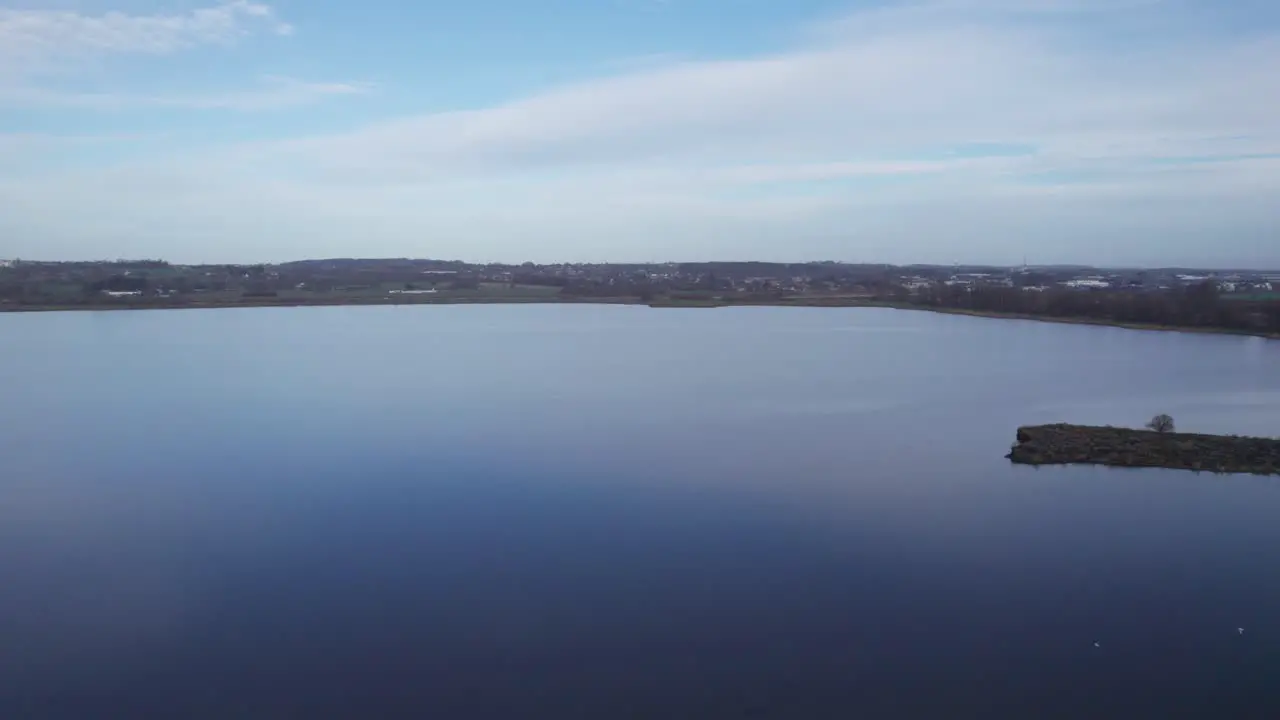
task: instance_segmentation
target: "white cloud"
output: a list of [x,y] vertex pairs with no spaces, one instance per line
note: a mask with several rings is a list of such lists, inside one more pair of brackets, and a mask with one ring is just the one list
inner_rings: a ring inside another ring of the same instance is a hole
[[[1280,145],[1280,78],[1265,69],[1280,63],[1280,46],[1272,40],[1237,46],[1173,47],[1137,59],[1114,54],[1072,54],[1027,27],[995,25],[923,30],[904,28],[843,45],[740,61],[688,62],[573,86],[485,110],[431,115],[377,124],[354,133],[304,140],[283,147],[299,165],[358,180],[418,182],[470,173],[490,174],[583,166],[664,163],[693,170],[727,163],[782,164],[900,162],[977,142],[1027,146],[1037,152],[1023,164],[1035,170],[1101,168],[1117,161],[1194,155],[1276,152]],[[897,165],[903,172],[919,172],[919,167]]]
[[18,160],[33,160],[37,162],[48,157],[49,153],[73,153],[76,149],[103,143],[119,143],[138,139],[138,136],[120,135],[63,135],[33,132],[0,133],[0,161],[7,163],[10,170]]
[[932,0],[932,2],[922,3],[923,7],[932,10],[976,11],[1014,13],[1093,13],[1104,12],[1108,13],[1145,8],[1159,4],[1166,0]]
[[735,158],[748,161],[783,157],[831,159],[908,152],[927,142],[965,142],[987,133],[999,141],[1006,131],[979,126],[989,118],[989,110],[967,106],[945,116],[934,114],[947,104],[986,99],[992,102],[1033,102],[1051,91],[1033,89],[1024,79],[1036,71],[1026,56],[986,31],[961,31],[947,35],[906,36],[842,48],[807,51],[742,61],[692,62],[581,84],[485,110],[437,114],[374,125],[353,134],[300,141],[290,148],[343,172],[385,171],[426,177],[463,171],[643,161],[664,157],[677,161]]
[[[1059,22],[1064,12],[1105,12],[1099,2],[946,0],[860,14],[831,25],[821,38],[791,52],[735,60],[667,62],[477,110],[430,114],[375,123],[352,132],[239,146],[138,165],[0,182],[0,215],[25,232],[71,249],[79,236],[111,244],[113,254],[269,259],[330,254],[400,254],[487,258],[563,258],[826,257],[888,261],[1015,260],[1028,251],[1040,261],[1193,262],[1280,261],[1280,242],[1268,249],[1256,241],[1280,224],[1273,200],[1279,187],[1280,107],[1280,35],[1169,37],[1155,32],[1135,35],[1123,48],[1092,41],[1087,27]],[[1174,13],[1155,4],[1129,3],[1117,13]],[[87,212],[75,215],[59,211],[74,197]]]
[[131,91],[75,89],[78,77],[93,72],[98,85],[110,83],[110,74],[92,70],[95,63],[115,56],[166,56],[204,46],[226,46],[254,33],[293,35],[294,27],[280,19],[270,5],[244,0],[233,0],[179,14],[131,15],[116,11],[94,15],[63,10],[21,10],[0,8],[0,107],[9,106],[111,110],[142,108],[228,109],[241,111],[275,109],[306,104],[329,97],[367,93],[372,88],[366,83],[340,82],[314,82],[270,75],[262,77],[257,87],[233,91],[207,91],[176,95]]
[[258,111],[286,108],[309,104],[326,98],[367,94],[374,90],[369,83],[343,82],[313,82],[280,76],[264,76],[253,89],[225,92],[207,92],[183,95],[154,95],[119,93],[70,92],[31,88],[0,88],[0,104],[102,110],[112,110],[148,108],[201,109],[222,109],[238,111]]
[[166,54],[201,45],[227,43],[257,30],[265,30],[281,34],[292,33],[292,27],[278,20],[270,6],[245,0],[235,0],[181,14],[161,15],[130,15],[119,12],[91,15],[69,11],[29,9],[25,10],[0,8],[0,67],[40,70],[57,61],[109,54]]

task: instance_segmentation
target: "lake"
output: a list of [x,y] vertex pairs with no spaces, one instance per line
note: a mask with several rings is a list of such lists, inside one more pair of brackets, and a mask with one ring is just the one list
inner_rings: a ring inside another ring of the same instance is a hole
[[1062,421],[1139,426],[1156,413],[1170,413],[1183,431],[1280,435],[1280,343],[1241,337],[1148,332],[875,309],[761,308],[694,310],[555,306],[353,307],[0,315],[0,469],[0,718],[803,718],[988,717],[1065,718],[1280,717],[1280,479],[1150,470],[1013,467],[1004,457],[1020,424]]

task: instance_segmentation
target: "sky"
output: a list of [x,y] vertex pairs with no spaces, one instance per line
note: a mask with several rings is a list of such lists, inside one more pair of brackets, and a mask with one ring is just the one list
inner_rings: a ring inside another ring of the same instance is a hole
[[0,258],[49,259],[161,258],[176,262],[269,262],[318,257],[416,257],[511,262],[618,262],[729,260],[1122,265],[1280,268],[1280,2],[1265,0],[449,0],[0,0]]

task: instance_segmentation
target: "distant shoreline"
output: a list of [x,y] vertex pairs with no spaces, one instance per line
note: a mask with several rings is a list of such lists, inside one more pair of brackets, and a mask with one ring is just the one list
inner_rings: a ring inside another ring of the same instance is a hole
[[433,297],[429,299],[379,298],[294,299],[254,298],[231,302],[122,302],[118,304],[52,305],[24,305],[0,304],[0,313],[81,312],[265,308],[375,306],[490,305],[640,305],[658,309],[708,309],[738,307],[779,307],[880,308],[998,319],[1007,319],[1075,325],[1087,325],[1143,331],[1231,335],[1280,340],[1280,334],[1230,328],[1144,324],[1083,317],[1061,317],[923,305],[864,297],[812,296],[730,302],[717,299],[664,299],[646,301],[633,297],[584,297],[580,298],[550,297],[513,298],[509,297]]
[[917,310],[927,312],[999,319],[1026,320],[1030,321],[1077,325],[1090,325],[1139,331],[1160,332],[1175,332],[1242,336],[1276,340],[1280,340],[1280,334],[1231,328],[1220,328],[1200,326],[1181,326],[1135,323],[1089,318],[1075,318],[970,310],[959,308],[931,307],[906,304],[887,304],[880,306],[906,310]]
[[645,304],[634,298],[587,298],[579,299],[531,297],[525,298],[496,297],[490,298],[461,297],[455,298],[437,297],[427,300],[411,300],[384,298],[343,298],[330,300],[257,298],[240,301],[220,302],[130,302],[74,305],[0,305],[0,313],[85,312],[122,312],[160,310],[205,310],[271,308],[372,306],[419,306],[475,304],[491,305],[580,304],[634,305]]
[[833,301],[833,298],[812,297],[808,298],[786,298],[771,302],[758,302],[720,303],[693,301],[663,301],[659,303],[650,303],[650,307],[669,308],[708,308],[762,306],[783,307],[870,307],[998,319],[1022,320],[1062,324],[1099,326],[1141,331],[1164,332],[1181,332],[1207,334],[1222,334],[1280,340],[1280,334],[1231,328],[1221,328],[1201,326],[1181,326],[1135,323],[1083,317],[1064,317],[921,305],[909,303],[873,299]]

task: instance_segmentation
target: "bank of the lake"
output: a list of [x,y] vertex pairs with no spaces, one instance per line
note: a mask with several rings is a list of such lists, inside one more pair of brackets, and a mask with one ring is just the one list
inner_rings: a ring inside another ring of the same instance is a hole
[[1280,339],[1280,334],[1260,331],[1202,326],[1188,326],[1136,323],[1085,317],[1064,317],[1018,313],[1012,313],[919,305],[907,303],[882,303],[877,306],[908,310],[914,310],[944,314],[1001,319],[1024,320],[1064,324],[1122,328],[1131,330],[1165,332],[1182,332],[1233,335],[1274,339]]
[[711,299],[665,299],[649,303],[652,308],[712,308],[761,306],[778,307],[870,307],[998,319],[1022,320],[1075,325],[1087,325],[1145,331],[1219,334],[1280,339],[1280,334],[1259,330],[1246,330],[1231,328],[1136,323],[1088,317],[1068,317],[992,311],[929,305],[864,297],[845,297],[814,296],[783,298],[765,301],[727,301]]
[[1007,319],[1077,325],[1088,325],[1146,331],[1204,333],[1280,339],[1280,333],[1205,326],[1189,326],[1136,323],[1085,317],[1063,317],[924,305],[865,296],[830,296],[816,295],[746,300],[727,300],[719,297],[642,299],[634,297],[533,296],[529,297],[418,296],[312,298],[246,298],[242,300],[209,302],[177,301],[163,299],[104,303],[35,305],[7,303],[0,304],[0,313],[103,311],[315,307],[492,305],[644,305],[657,309],[708,309],[741,307],[881,308],[1000,319]]
[[628,305],[641,304],[634,298],[509,297],[389,296],[382,297],[308,298],[247,298],[242,300],[205,302],[168,300],[122,301],[106,303],[31,305],[27,304],[0,304],[0,313],[81,312],[125,312],[155,310],[280,308],[325,307],[427,306],[474,305]]

